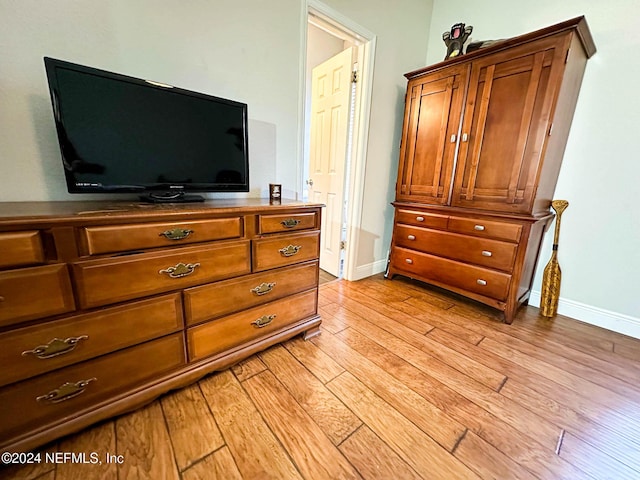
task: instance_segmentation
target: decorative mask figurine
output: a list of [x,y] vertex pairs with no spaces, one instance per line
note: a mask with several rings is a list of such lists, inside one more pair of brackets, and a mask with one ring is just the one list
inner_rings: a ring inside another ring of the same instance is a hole
[[463,47],[473,30],[473,26],[467,26],[463,23],[457,23],[452,26],[450,32],[444,32],[442,36],[444,42],[447,47],[447,52],[444,60],[463,54]]

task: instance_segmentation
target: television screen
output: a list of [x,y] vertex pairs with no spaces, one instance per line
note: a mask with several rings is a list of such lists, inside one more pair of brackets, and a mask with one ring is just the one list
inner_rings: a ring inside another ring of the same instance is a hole
[[247,129],[247,108],[246,104],[100,70],[45,57],[45,64],[68,191],[72,193],[113,192],[145,192],[158,199],[171,199],[186,191],[200,192],[211,191],[244,192],[249,191]]

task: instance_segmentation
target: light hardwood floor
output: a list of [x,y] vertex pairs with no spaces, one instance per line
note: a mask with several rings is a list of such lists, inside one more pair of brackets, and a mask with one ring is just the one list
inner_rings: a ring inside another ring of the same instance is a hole
[[213,374],[190,387],[168,394],[142,409],[94,427],[46,447],[48,451],[120,455],[123,462],[99,465],[63,463],[0,470],[1,478],[80,479],[184,479],[447,479],[481,478],[512,479],[640,479],[640,341],[559,316],[551,321],[539,317],[536,307],[521,308],[513,325],[502,324],[498,312],[464,299],[399,277],[390,282],[378,276],[358,282],[333,281],[320,287],[322,334],[307,342],[297,338],[258,354],[226,371]]

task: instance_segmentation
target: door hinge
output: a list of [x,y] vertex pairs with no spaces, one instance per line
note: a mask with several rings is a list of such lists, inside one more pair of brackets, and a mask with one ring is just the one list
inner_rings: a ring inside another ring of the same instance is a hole
[[346,248],[346,241],[341,241],[340,244],[340,248],[341,250],[345,250]]
[[570,53],[571,49],[568,49],[566,55],[564,64],[565,62],[565,65],[568,61],[568,60]]
[[553,123],[552,123],[549,128],[548,132],[548,136],[551,136],[554,124],[553,126]]
[[352,83],[357,83],[358,81],[358,74],[357,70],[353,70],[355,71],[352,71]]

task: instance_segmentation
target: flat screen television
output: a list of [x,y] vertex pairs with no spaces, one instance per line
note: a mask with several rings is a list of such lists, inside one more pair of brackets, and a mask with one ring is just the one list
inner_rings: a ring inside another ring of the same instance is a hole
[[152,81],[131,77],[46,57],[44,59],[67,187],[70,193],[138,192],[145,201],[201,201],[201,195],[186,195],[190,192],[249,192],[248,134],[247,129],[247,104],[182,89]]

